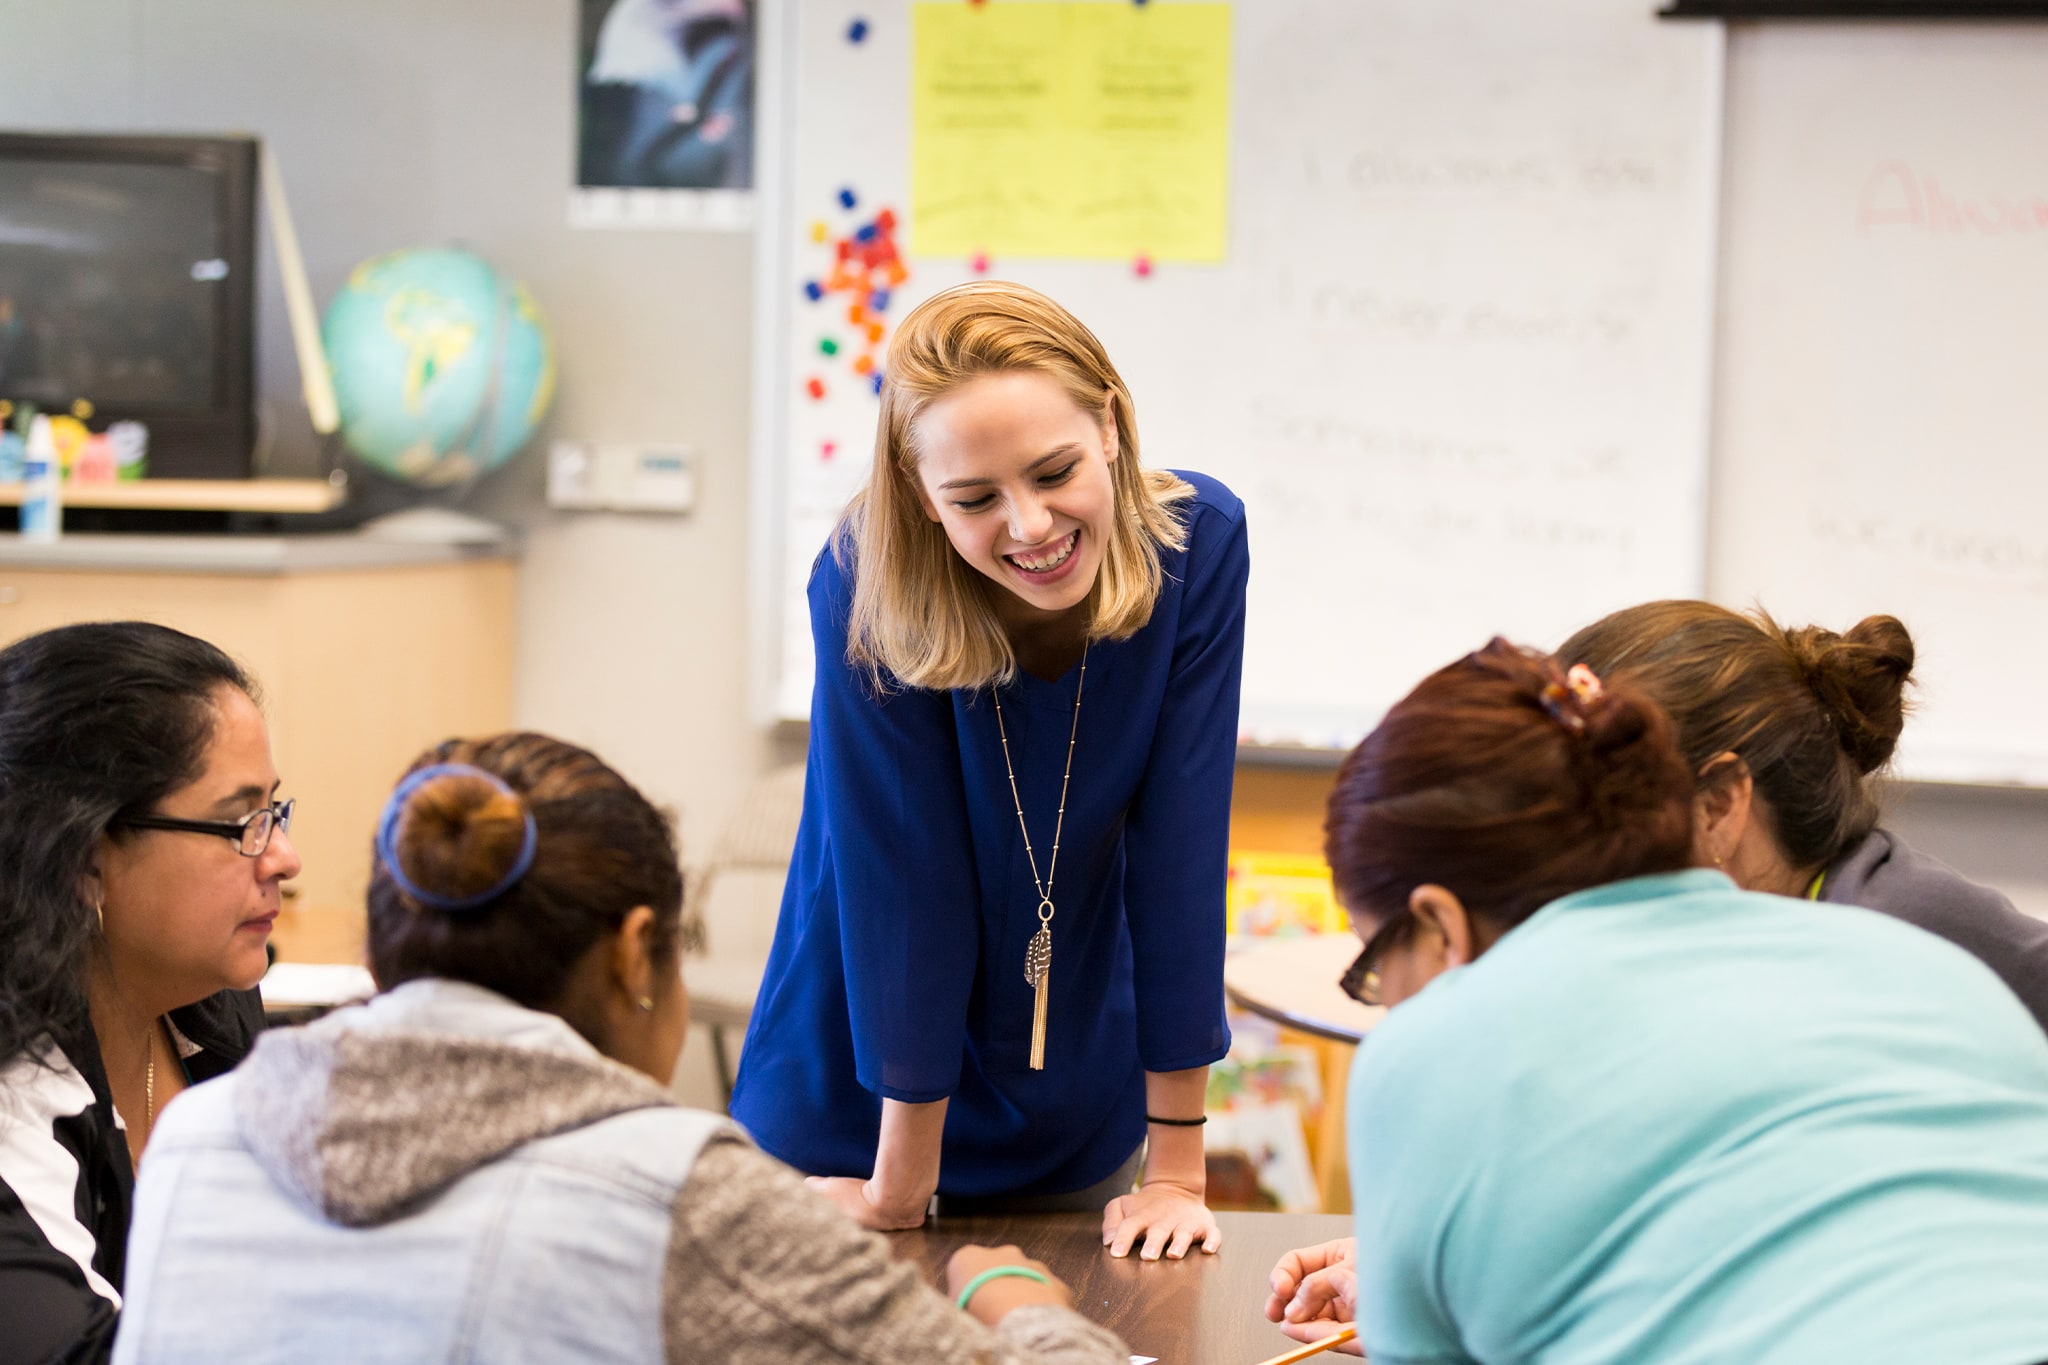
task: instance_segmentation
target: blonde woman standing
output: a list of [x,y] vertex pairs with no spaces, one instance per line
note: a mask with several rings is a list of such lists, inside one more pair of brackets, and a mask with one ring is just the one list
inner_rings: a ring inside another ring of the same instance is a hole
[[1097,339],[1059,304],[1016,284],[982,281],[941,293],[906,316],[890,348],[873,470],[808,584],[817,662],[804,814],[775,939],[731,1106],[758,1141],[860,1221],[878,1229],[917,1226],[936,1192],[946,1212],[1103,1208],[1103,1240],[1115,1255],[1172,1256],[1221,1244],[1205,1199],[1200,1121],[1207,1068],[1227,1051],[1222,985],[1224,881],[1248,565],[1243,505],[1215,480],[1141,467],[1131,397]]

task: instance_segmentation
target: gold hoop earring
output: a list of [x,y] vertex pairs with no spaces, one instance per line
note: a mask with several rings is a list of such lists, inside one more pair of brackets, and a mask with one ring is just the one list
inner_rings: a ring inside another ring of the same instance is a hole
[[105,937],[104,906],[104,899],[103,895],[96,899],[96,913],[100,935]]
[[652,1012],[654,1008],[655,1003],[651,996],[642,995],[635,1002],[639,1010],[643,1012]]

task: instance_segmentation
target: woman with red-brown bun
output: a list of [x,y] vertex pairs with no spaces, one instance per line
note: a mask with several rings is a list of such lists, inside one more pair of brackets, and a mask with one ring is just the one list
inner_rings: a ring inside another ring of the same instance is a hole
[[1375,1365],[1479,1361],[2044,1361],[2048,1346],[2048,1041],[1984,965],[1954,946],[1879,915],[1748,892],[1692,860],[1692,775],[1667,716],[1641,692],[1498,641],[1423,681],[1349,757],[1330,796],[1326,848],[1337,892],[1367,945],[1345,982],[1361,999],[1394,1007],[1359,1052],[1348,1092],[1349,1154],[1359,1238],[1289,1254],[1276,1269],[1269,1311],[1293,1336],[1327,1336],[1337,1319],[1355,1320]]

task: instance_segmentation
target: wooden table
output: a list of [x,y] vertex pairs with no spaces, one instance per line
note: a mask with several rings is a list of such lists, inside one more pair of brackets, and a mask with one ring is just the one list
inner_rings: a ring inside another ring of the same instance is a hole
[[945,1259],[961,1245],[1018,1245],[1028,1255],[1046,1263],[1072,1289],[1076,1311],[1116,1332],[1136,1355],[1157,1357],[1162,1365],[1253,1365],[1287,1349],[1293,1344],[1263,1317],[1273,1264],[1288,1250],[1352,1234],[1351,1219],[1342,1215],[1223,1212],[1217,1215],[1225,1239],[1216,1256],[1194,1252],[1181,1261],[1112,1258],[1100,1243],[1101,1217],[1097,1213],[937,1219],[916,1231],[891,1234],[898,1258],[917,1261],[942,1290]]
[[1315,934],[1257,942],[1232,952],[1225,961],[1225,988],[1230,1000],[1240,1007],[1300,1031],[1333,1041],[1356,1044],[1386,1014],[1384,1008],[1364,1006],[1346,995],[1337,983],[1361,951],[1361,942],[1352,934]]

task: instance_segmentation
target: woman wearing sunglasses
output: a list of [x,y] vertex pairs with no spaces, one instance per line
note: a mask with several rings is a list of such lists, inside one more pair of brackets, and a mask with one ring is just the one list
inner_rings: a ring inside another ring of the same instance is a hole
[[1693,863],[1692,774],[1667,716],[1641,694],[1499,642],[1428,677],[1347,759],[1329,803],[1325,845],[1337,892],[1368,944],[1346,984],[1392,1011],[1360,1050],[1348,1092],[1349,1151],[1359,1238],[1290,1253],[1275,1269],[1267,1315],[1307,1340],[1355,1319],[1372,1361],[1950,1361],[2020,1365],[2048,1358],[2048,1039],[1985,965],[1953,945],[1883,916],[1741,890],[1721,871]]
[[163,1106],[188,1085],[228,1071],[248,1052],[263,1021],[257,993],[283,881],[299,872],[265,727],[249,677],[215,646],[161,626],[130,622],[69,626],[28,637],[0,651],[0,994],[0,1315],[8,1360],[102,1360],[111,1348],[121,1295],[133,1176]]

